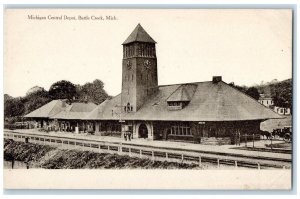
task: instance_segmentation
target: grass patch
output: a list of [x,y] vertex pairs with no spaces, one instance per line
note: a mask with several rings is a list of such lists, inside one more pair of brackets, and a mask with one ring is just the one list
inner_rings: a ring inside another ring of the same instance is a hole
[[149,159],[143,158],[134,157],[130,157],[126,155],[110,154],[106,153],[97,153],[89,151],[73,150],[67,150],[59,149],[46,145],[41,145],[29,143],[17,142],[12,140],[6,139],[4,141],[4,159],[8,161],[14,159],[19,161],[28,162],[34,161],[36,166],[48,169],[199,169],[199,166],[196,164],[191,164],[181,163],[162,161],[153,161]]

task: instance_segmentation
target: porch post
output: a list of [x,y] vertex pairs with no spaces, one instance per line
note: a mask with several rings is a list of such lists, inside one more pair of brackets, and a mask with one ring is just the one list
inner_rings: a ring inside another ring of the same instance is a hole
[[153,130],[153,122],[149,122],[147,126],[149,127],[147,127],[148,129],[148,139],[149,139],[153,140],[153,136],[154,138],[153,133],[154,133]]
[[98,121],[95,121],[95,135],[100,135],[99,130],[99,125],[100,125]]

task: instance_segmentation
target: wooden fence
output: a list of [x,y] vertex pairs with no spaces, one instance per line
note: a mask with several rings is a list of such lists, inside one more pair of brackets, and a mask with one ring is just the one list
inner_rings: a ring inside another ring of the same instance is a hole
[[283,160],[261,159],[249,159],[249,157],[235,156],[213,153],[202,153],[191,151],[175,150],[149,146],[133,145],[121,143],[116,143],[100,141],[96,141],[77,138],[71,138],[48,135],[40,135],[5,131],[4,134],[4,138],[11,139],[16,141],[29,142],[42,145],[50,145],[65,149],[69,149],[88,150],[99,153],[109,153],[123,155],[129,155],[130,157],[149,158],[153,161],[167,161],[192,164],[191,163],[197,164],[201,167],[203,162],[215,164],[218,168],[222,165],[232,166],[233,168],[242,167],[261,169],[262,168],[286,168],[287,162]]

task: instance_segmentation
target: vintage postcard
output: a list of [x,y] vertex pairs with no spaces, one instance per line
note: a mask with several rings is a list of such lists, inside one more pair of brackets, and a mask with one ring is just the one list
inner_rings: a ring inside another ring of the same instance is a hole
[[5,8],[4,14],[4,189],[175,189],[248,190],[290,190],[292,186],[292,162],[293,146],[292,105],[293,9],[21,9]]

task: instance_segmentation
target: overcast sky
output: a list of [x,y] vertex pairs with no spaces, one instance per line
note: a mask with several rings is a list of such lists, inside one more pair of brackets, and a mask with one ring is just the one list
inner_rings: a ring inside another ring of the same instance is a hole
[[[122,52],[122,43],[139,22],[157,43],[158,75],[159,85],[193,82],[210,81],[214,75],[222,75],[225,82],[249,86],[262,81],[266,82],[275,79],[282,80],[291,78],[292,60],[292,14],[290,10],[165,10],[73,10],[19,10],[6,10],[5,20],[5,53],[4,76],[4,93],[14,96],[23,96],[32,87],[38,85],[48,90],[52,83],[61,80],[68,80],[75,84],[82,84],[98,79],[104,82],[106,91],[111,95],[115,95],[121,92]],[[115,16],[117,20],[28,20],[28,15],[38,15],[42,17],[66,15],[70,17],[87,16]]]

